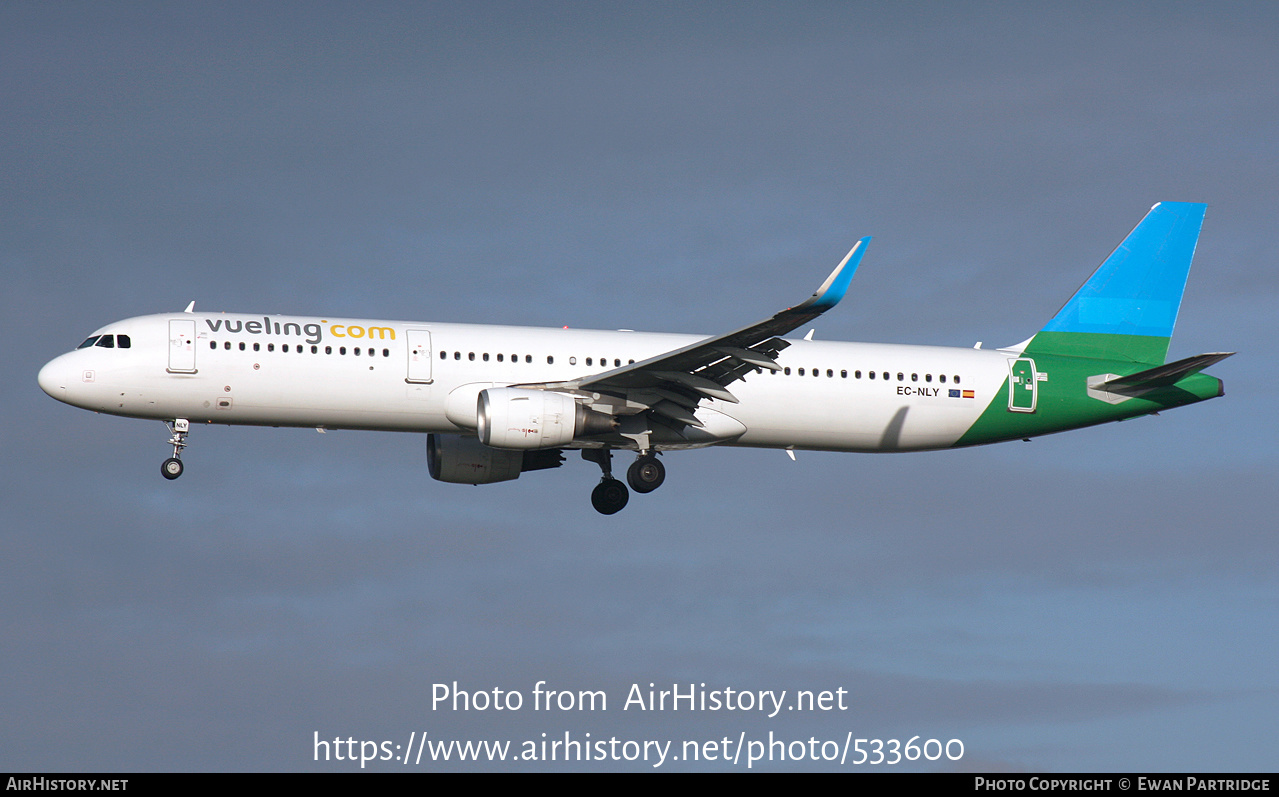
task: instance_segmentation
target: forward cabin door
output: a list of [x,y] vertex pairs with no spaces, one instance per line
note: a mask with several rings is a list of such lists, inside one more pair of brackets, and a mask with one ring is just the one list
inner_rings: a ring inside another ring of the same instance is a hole
[[172,373],[196,373],[196,321],[192,319],[171,319],[169,323],[168,371]]

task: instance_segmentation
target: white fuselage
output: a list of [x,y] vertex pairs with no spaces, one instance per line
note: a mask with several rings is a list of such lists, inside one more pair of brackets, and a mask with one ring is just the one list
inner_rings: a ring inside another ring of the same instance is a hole
[[[632,332],[231,314],[173,313],[131,318],[101,327],[94,335],[128,336],[129,348],[88,346],[57,357],[40,371],[39,383],[51,396],[79,407],[122,416],[210,423],[473,434],[477,393],[484,388],[579,379],[689,345],[704,336]],[[954,444],[1000,391],[1016,353],[942,347],[793,340],[776,360],[783,372],[758,371],[731,387],[740,404],[705,398],[701,407],[725,417],[700,444],[854,451],[899,451],[943,448]]]

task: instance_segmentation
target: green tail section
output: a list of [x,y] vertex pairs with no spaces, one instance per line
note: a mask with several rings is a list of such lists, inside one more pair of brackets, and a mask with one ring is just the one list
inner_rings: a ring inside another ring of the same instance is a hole
[[1223,395],[1222,381],[1199,372],[1229,354],[1203,355],[1164,365],[1206,208],[1203,204],[1166,202],[1156,205],[1042,330],[1029,340],[1020,354],[1009,352],[1007,380],[976,422],[956,443],[957,447],[1024,438],[1139,416]]

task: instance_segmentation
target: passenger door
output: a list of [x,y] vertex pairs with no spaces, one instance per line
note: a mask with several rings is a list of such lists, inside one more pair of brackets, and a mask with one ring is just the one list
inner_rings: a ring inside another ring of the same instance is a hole
[[1009,361],[1010,376],[1009,381],[1009,411],[1031,413],[1035,411],[1037,402],[1037,377],[1035,364],[1033,360],[1028,358],[1021,358]]
[[167,370],[171,373],[196,373],[196,321],[192,319],[170,319],[169,324],[169,342]]
[[415,329],[406,330],[408,346],[407,383],[432,383],[432,355],[430,335],[429,330]]

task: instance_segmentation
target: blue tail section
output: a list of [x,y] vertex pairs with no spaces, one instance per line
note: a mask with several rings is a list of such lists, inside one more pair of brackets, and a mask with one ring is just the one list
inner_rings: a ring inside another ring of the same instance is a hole
[[1206,209],[1205,204],[1162,202],[1154,207],[1030,343],[1029,349],[1048,353],[1159,364],[1165,360]]
[[1043,331],[1095,333],[1168,337],[1172,334],[1206,209],[1205,204],[1162,202],[1155,206],[1046,326]]

